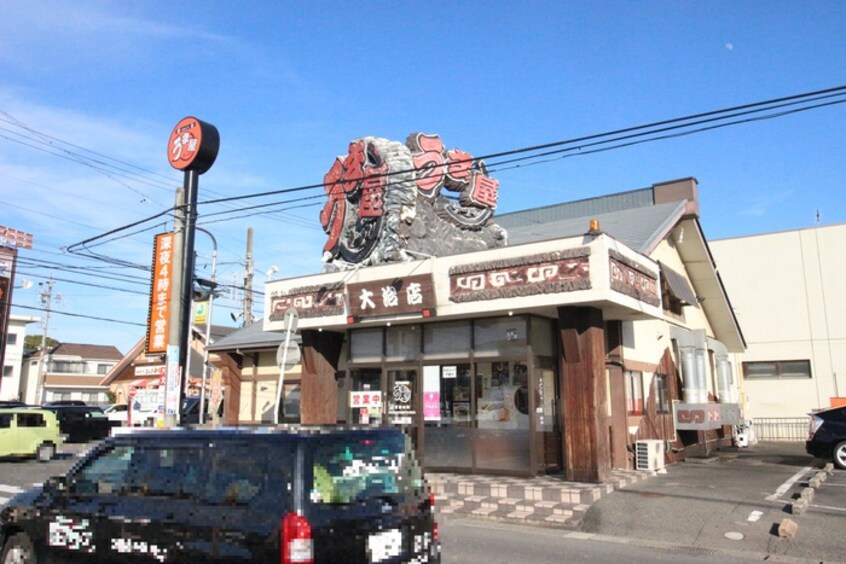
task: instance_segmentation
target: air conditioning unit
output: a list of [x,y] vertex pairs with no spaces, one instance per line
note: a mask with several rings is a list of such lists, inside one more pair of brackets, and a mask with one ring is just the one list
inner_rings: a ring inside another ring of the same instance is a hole
[[663,440],[640,440],[635,442],[636,469],[657,471],[665,468],[665,452]]

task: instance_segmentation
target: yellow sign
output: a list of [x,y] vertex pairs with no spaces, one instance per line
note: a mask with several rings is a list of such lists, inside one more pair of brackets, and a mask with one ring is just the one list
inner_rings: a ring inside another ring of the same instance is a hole
[[207,322],[208,302],[195,302],[194,307],[194,319],[193,323],[196,325],[205,325]]

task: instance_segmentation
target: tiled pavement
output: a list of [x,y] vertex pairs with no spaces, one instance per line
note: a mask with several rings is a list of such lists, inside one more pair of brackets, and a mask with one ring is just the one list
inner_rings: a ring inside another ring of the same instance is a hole
[[436,513],[444,515],[450,514],[551,527],[577,529],[590,506],[602,496],[656,474],[652,471],[630,470],[614,470],[609,481],[597,484],[565,481],[561,476],[554,475],[526,478],[440,473],[427,473],[427,480],[436,498]]

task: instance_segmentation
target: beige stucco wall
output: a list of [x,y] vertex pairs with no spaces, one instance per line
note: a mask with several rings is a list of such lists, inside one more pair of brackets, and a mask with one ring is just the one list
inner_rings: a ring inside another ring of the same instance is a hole
[[713,241],[711,248],[748,344],[747,353],[737,356],[738,363],[745,361],[810,360],[812,378],[796,380],[746,380],[744,384],[750,413],[754,417],[801,417],[813,409],[829,406],[832,395],[846,396],[846,300],[841,296],[846,288],[846,261],[842,258],[846,243],[846,224]]

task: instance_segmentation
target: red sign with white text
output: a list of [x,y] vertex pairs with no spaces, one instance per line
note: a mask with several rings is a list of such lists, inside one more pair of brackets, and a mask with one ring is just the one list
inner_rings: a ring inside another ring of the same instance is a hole
[[164,233],[156,236],[155,240],[151,289],[146,345],[146,353],[151,354],[162,354],[166,352],[168,342],[170,309],[171,283],[173,275],[172,270],[173,233]]

